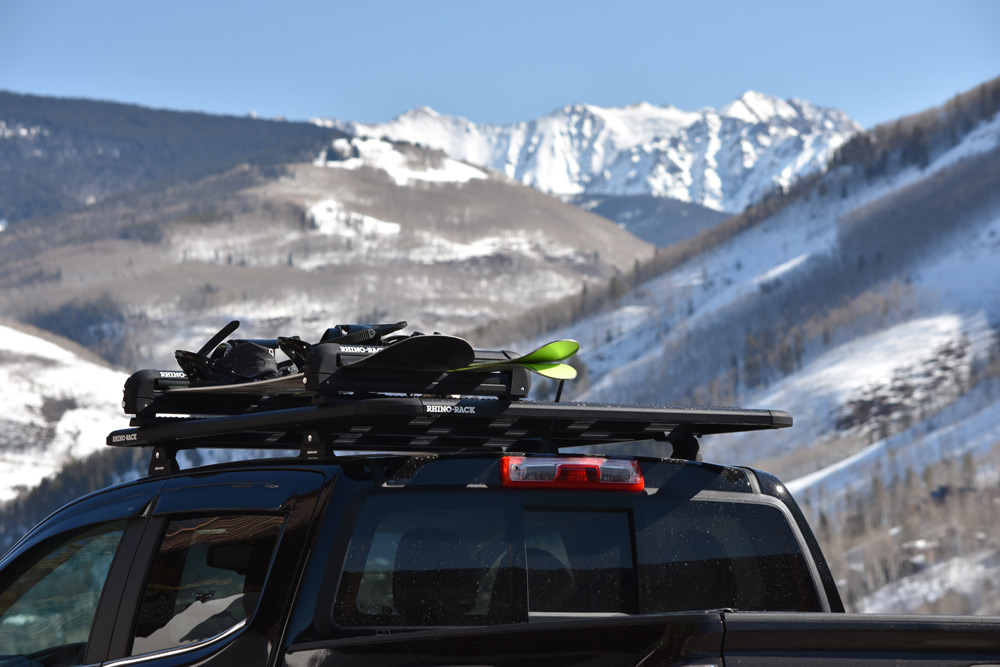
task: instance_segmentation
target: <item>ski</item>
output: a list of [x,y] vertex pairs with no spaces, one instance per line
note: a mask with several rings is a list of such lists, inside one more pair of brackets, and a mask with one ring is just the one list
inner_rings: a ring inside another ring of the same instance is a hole
[[200,386],[175,387],[168,390],[170,394],[187,393],[239,395],[250,396],[261,396],[283,394],[297,394],[306,392],[304,373],[295,373],[290,375],[263,380],[238,383]]
[[[467,341],[458,337],[437,334],[411,336],[380,348],[363,347],[357,352],[367,355],[358,360],[343,366],[344,369],[374,369],[406,371],[433,371],[446,372],[453,368],[470,365],[475,360],[475,351]],[[342,353],[353,353],[351,346],[341,346]]]
[[556,362],[523,362],[517,360],[509,362],[491,362],[466,368],[453,370],[452,372],[483,372],[502,371],[523,368],[544,377],[560,380],[568,380],[577,378],[577,372],[575,368],[568,364]]
[[564,380],[569,380],[577,378],[577,371],[573,366],[563,363],[529,363],[525,364],[518,364],[537,374],[551,379]]
[[579,349],[579,342],[572,340],[564,339],[547,343],[527,354],[507,359],[491,361],[476,361],[464,367],[457,367],[450,370],[463,372],[472,371],[502,370],[520,366],[541,374],[539,370],[530,367],[531,365],[546,364],[556,364],[567,360],[576,354]]

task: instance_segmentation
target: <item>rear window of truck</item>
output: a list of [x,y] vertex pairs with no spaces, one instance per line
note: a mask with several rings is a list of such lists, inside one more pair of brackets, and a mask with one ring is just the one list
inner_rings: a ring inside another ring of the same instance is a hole
[[[574,494],[571,503],[563,493],[518,494],[464,491],[461,495],[431,492],[394,492],[370,496],[362,506],[348,550],[333,609],[333,620],[339,627],[408,627],[481,625],[528,622],[566,617],[626,615],[726,608],[761,611],[821,611],[821,605],[808,564],[784,513],[772,504],[725,500],[660,499],[653,496],[633,496],[633,503],[610,508],[586,507],[588,494]],[[599,504],[590,493],[591,505]]]

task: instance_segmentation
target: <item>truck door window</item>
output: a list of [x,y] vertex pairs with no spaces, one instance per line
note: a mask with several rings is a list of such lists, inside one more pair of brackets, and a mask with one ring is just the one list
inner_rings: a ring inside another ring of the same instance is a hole
[[134,634],[132,655],[151,652],[206,640],[239,626],[251,616],[255,610],[277,540],[284,522],[284,517],[257,515],[228,515],[177,519],[167,524],[160,548],[153,562],[142,600]]
[[82,663],[99,600],[113,559],[125,527],[125,521],[121,520],[58,538],[55,543],[44,543],[24,557],[26,567],[15,569],[15,577],[0,583],[0,665],[14,657],[13,664],[52,665],[66,665]]

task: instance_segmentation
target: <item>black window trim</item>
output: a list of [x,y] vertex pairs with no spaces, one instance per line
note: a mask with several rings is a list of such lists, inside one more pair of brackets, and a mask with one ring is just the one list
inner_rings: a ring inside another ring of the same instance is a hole
[[[130,580],[128,576],[136,559],[137,550],[148,528],[149,523],[145,509],[141,516],[128,519],[123,535],[119,543],[107,577],[105,586],[100,597],[85,656],[86,664],[98,663],[106,659],[109,654],[113,636],[121,609],[122,596]],[[147,509],[155,500],[147,504]]]
[[119,610],[112,635],[107,656],[124,656],[130,643],[132,630],[138,611],[143,591],[167,521],[162,515],[150,518],[136,551],[135,556],[120,598]]

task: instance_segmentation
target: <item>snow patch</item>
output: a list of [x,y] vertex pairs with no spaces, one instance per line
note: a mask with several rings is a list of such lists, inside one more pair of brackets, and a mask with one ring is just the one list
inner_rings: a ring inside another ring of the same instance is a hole
[[407,259],[413,262],[429,265],[442,262],[461,262],[477,259],[507,255],[518,255],[535,259],[555,261],[582,261],[573,248],[559,246],[551,242],[542,234],[523,231],[504,234],[497,236],[480,238],[469,242],[452,241],[439,234],[425,231],[419,231],[415,234],[421,243],[411,249]]
[[412,153],[402,151],[397,145],[381,139],[370,138],[335,139],[330,150],[316,160],[314,164],[319,166],[352,170],[367,167],[383,171],[399,186],[407,186],[414,182],[463,184],[473,180],[487,178],[487,174],[482,170],[449,157],[437,156],[421,149],[415,149]]
[[48,130],[44,130],[39,126],[25,126],[21,124],[7,125],[5,121],[0,120],[0,139],[33,139],[38,136],[49,136]]
[[961,337],[963,330],[963,318],[953,313],[903,323],[877,333],[840,346],[809,364],[800,372],[780,383],[779,387],[758,397],[762,404],[785,406],[803,421],[810,419],[823,420],[816,425],[825,431],[829,426],[825,417],[850,398],[859,395],[866,387],[892,377],[894,372],[907,368],[917,367],[932,359],[940,347]]
[[321,234],[349,239],[356,239],[372,241],[382,237],[397,236],[402,228],[399,223],[385,221],[353,211],[342,208],[337,200],[327,199],[309,208],[309,213],[316,226],[316,231]]
[[763,273],[754,279],[754,283],[758,285],[766,283],[770,283],[777,279],[781,276],[792,271],[810,258],[810,254],[806,253],[799,256]]

